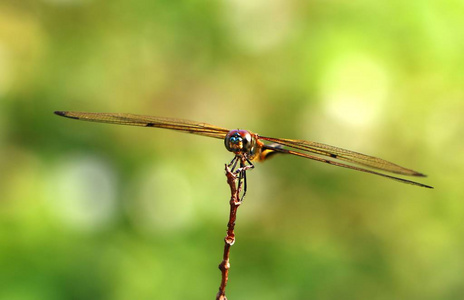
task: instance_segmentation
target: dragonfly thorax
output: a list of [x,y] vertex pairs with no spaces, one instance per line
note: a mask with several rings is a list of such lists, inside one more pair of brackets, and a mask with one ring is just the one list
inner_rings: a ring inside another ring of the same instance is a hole
[[254,156],[256,148],[256,138],[249,132],[245,130],[231,130],[226,136],[224,142],[227,150],[236,154],[246,154],[250,157]]

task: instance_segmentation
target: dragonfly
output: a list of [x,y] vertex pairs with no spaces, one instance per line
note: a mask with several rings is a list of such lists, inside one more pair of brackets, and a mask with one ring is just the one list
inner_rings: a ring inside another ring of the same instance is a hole
[[125,125],[170,129],[192,134],[220,139],[223,139],[226,149],[234,154],[234,158],[228,165],[239,178],[239,184],[244,183],[243,193],[241,199],[245,196],[247,188],[246,179],[246,171],[255,167],[253,162],[266,160],[275,154],[288,154],[313,160],[334,166],[346,168],[387,178],[411,185],[432,189],[434,187],[389,174],[419,177],[426,177],[422,173],[403,167],[383,159],[336,147],[321,143],[304,140],[277,138],[262,136],[247,130],[235,129],[231,130],[209,124],[181,119],[140,115],[124,113],[99,113],[64,111],[55,111],[56,115],[78,120]]

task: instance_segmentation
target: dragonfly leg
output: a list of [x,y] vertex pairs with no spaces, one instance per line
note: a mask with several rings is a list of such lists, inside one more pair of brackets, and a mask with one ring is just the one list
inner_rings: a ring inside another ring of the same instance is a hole
[[[243,184],[243,193],[241,197],[240,196],[240,201],[243,201],[247,191],[247,184],[246,171],[250,169],[254,168],[254,166],[250,160],[245,156],[241,156],[243,157],[240,157],[240,168],[236,170],[238,171],[239,176],[238,190],[240,191]],[[246,162],[247,163],[249,164],[247,166]]]
[[238,173],[235,171],[238,161],[239,161],[239,157],[238,156],[234,156],[234,157],[228,165],[229,168],[231,168],[231,172],[233,172]]
[[[250,169],[254,168],[254,166],[252,162],[246,157],[247,156],[243,154],[241,155],[236,155],[231,161],[228,165],[228,166],[234,174],[238,180],[237,185],[237,190],[239,193],[239,195],[242,191],[242,187],[243,189],[243,193],[240,198],[240,202],[244,199],[247,189],[246,171]],[[239,168],[238,164],[240,164]]]
[[249,165],[248,167],[250,167],[247,169],[253,169],[254,168],[254,164],[246,157],[245,158]]
[[243,173],[243,184],[244,186],[243,193],[240,199],[240,202],[242,202],[246,194],[247,190],[247,185],[246,170],[244,170]]
[[[238,174],[242,172],[242,171],[246,171],[254,168],[254,164],[245,156],[241,156],[239,157],[240,163],[240,168],[239,168],[235,170],[235,174]],[[248,165],[246,164],[247,162],[248,164]]]
[[244,188],[242,196],[239,197],[240,201],[241,202],[242,202],[246,193],[247,186],[246,179],[245,159],[242,157],[240,157],[240,169],[239,167],[236,171],[237,176],[238,174],[238,179],[237,188],[239,196],[242,191],[242,187]]

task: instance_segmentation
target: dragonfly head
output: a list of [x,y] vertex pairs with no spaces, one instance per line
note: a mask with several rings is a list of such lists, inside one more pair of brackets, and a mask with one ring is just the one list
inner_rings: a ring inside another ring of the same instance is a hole
[[236,154],[242,153],[246,153],[252,155],[254,154],[256,140],[251,133],[245,130],[231,130],[226,136],[224,142],[227,150]]

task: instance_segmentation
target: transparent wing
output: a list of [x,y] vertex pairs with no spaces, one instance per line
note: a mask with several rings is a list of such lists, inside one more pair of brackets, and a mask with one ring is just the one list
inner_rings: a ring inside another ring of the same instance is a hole
[[341,160],[356,164],[373,168],[380,170],[403,175],[426,177],[425,175],[416,171],[402,167],[398,165],[388,161],[375,157],[344,149],[320,143],[302,140],[285,139],[265,137],[259,136],[260,139],[269,141],[293,148],[317,154],[332,158]]
[[376,175],[395,180],[401,182],[422,187],[429,188],[434,188],[424,184],[409,180],[389,175],[381,173],[367,169],[343,163],[328,159],[305,153],[301,153],[296,151],[289,150],[281,148],[275,145],[266,145],[266,148],[282,153],[290,154],[302,157],[307,158],[321,162],[336,166],[350,169],[367,173]]
[[[336,147],[320,143],[302,140],[283,139],[259,136],[259,139],[268,141],[292,148],[328,157],[328,159],[313,155],[285,149],[279,146],[272,145],[265,145],[266,149],[270,149],[277,152],[290,154],[311,159],[333,165],[381,176],[402,182],[424,187],[429,188],[433,188],[430,186],[400,178],[332,160],[336,159],[359,165],[377,169],[398,174],[414,176],[426,176],[423,174],[403,167],[379,158]],[[162,128],[180,131],[205,136],[221,139],[224,139],[229,130],[209,124],[179,119],[118,113],[96,113],[56,111],[55,114],[65,117],[80,120],[125,125],[148,127]]]
[[216,138],[220,139],[224,139],[229,130],[227,129],[204,123],[200,123],[192,121],[180,119],[160,117],[149,116],[121,113],[93,113],[81,112],[59,111],[54,111],[57,115],[73,119],[96,122],[108,123],[122,125],[126,125],[148,127],[162,128],[180,131],[194,134]]

